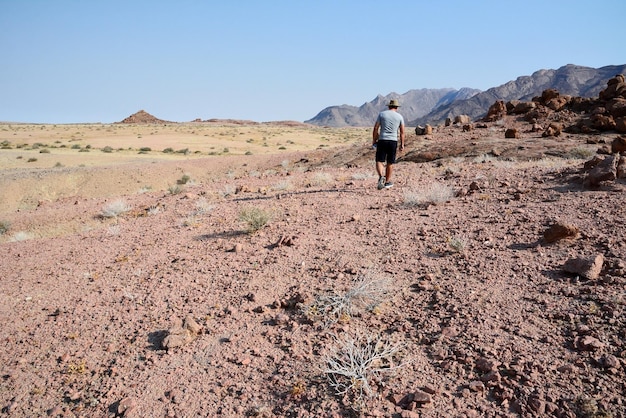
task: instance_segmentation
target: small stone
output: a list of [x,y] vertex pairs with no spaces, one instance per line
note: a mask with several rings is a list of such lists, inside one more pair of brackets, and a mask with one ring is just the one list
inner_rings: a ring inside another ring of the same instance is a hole
[[575,370],[575,366],[569,363],[558,367],[557,370],[558,371],[561,373],[570,373],[574,371]]
[[137,407],[137,402],[134,398],[130,397],[129,397],[122,399],[119,403],[117,409],[118,414],[123,416],[127,413],[133,410]]
[[481,392],[485,390],[485,386],[483,382],[481,381],[471,381],[469,385],[469,389],[474,392]]
[[417,390],[413,395],[413,401],[417,403],[417,404],[421,404],[430,403],[431,401],[431,395],[421,390]]
[[63,414],[63,409],[59,406],[55,406],[55,407],[48,410],[47,413],[48,416],[52,416],[55,417]]
[[598,363],[602,368],[607,369],[613,368],[616,369],[620,367],[620,363],[618,358],[613,355],[610,354],[602,356],[599,360],[598,358]]
[[194,335],[199,335],[202,331],[203,327],[196,322],[193,318],[192,316],[188,315],[185,319],[183,323],[184,328],[186,329]]
[[599,349],[603,348],[604,344],[600,341],[594,337],[590,336],[584,336],[576,339],[575,344],[578,349],[584,351],[595,351]]
[[236,253],[241,253],[243,250],[243,244],[239,243],[236,243],[232,251]]
[[534,396],[529,399],[528,404],[531,410],[532,410],[538,414],[543,414],[545,413],[546,405],[545,401],[535,396]]
[[493,361],[483,357],[482,357],[477,360],[476,364],[476,368],[481,371],[486,373],[489,372],[493,371],[497,366],[496,362]]
[[433,386],[429,385],[426,385],[422,387],[422,390],[428,394],[433,395],[437,394],[438,392],[437,388]]
[[591,280],[597,280],[601,272],[604,261],[604,255],[600,254],[590,257],[580,257],[567,260],[563,266],[563,270],[569,273],[577,274]]
[[579,233],[579,229],[575,226],[562,223],[557,223],[550,226],[544,233],[544,237],[545,241],[549,243],[553,243],[560,240],[568,238],[573,238],[577,237]]
[[274,323],[277,325],[283,325],[288,323],[290,319],[291,318],[287,315],[283,313],[278,313],[274,318]]

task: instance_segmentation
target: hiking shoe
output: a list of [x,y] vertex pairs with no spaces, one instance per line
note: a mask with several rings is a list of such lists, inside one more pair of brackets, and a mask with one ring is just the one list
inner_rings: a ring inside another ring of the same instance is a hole
[[385,178],[384,176],[380,176],[378,182],[378,190],[380,190],[384,188],[385,186]]
[[384,188],[387,189],[391,188],[393,187],[393,183],[391,182],[387,182],[384,184]]

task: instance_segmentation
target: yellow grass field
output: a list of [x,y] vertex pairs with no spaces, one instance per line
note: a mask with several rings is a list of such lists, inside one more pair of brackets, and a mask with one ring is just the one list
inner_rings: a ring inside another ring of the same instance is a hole
[[253,124],[195,122],[163,124],[61,124],[57,125],[0,123],[0,214],[32,209],[44,203],[73,197],[94,198],[136,193],[142,190],[167,190],[184,176],[197,183],[236,177],[257,170],[262,171],[268,159],[278,166],[300,158],[302,152],[330,149],[355,143],[367,143],[370,139],[370,130],[365,128],[325,128],[295,123]]
[[185,158],[231,155],[267,155],[317,149],[342,145],[369,138],[369,128],[327,128],[304,125],[291,126],[280,124],[258,124],[244,125],[194,122],[190,123],[150,124],[67,124],[57,125],[0,123],[0,165],[1,169],[20,168],[48,168],[64,166],[94,166],[137,161],[170,160]]

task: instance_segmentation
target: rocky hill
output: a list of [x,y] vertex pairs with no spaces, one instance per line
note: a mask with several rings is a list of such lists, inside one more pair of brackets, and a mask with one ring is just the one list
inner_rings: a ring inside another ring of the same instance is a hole
[[513,100],[530,100],[547,89],[556,89],[563,95],[586,97],[596,97],[611,77],[626,72],[626,65],[615,65],[598,68],[592,68],[569,64],[555,70],[539,70],[529,76],[522,76],[505,84],[484,91],[468,88],[457,90],[451,88],[411,90],[403,94],[391,93],[385,96],[379,95],[373,100],[358,107],[349,105],[334,106],[328,107],[306,122],[315,125],[336,127],[349,126],[372,126],[377,113],[382,110],[391,98],[398,98],[402,105],[401,111],[409,127],[428,124],[434,125],[442,123],[447,119],[460,115],[467,115],[473,120],[485,115],[492,104],[498,100],[508,101]]
[[447,118],[453,118],[459,115],[467,115],[474,119],[484,116],[491,104],[498,100],[508,101],[513,100],[519,100],[526,101],[540,95],[544,90],[551,89],[559,91],[562,95],[588,98],[597,96],[601,90],[605,88],[608,80],[618,74],[626,73],[626,65],[615,65],[602,67],[597,69],[569,64],[556,70],[540,70],[529,76],[523,76],[500,86],[489,89],[465,100],[458,100],[447,105],[436,108],[426,115],[412,120],[408,118],[408,125],[413,126],[425,124],[440,124]]
[[143,110],[141,110],[117,123],[126,124],[159,124],[170,123],[170,122],[156,118],[156,117]]
[[465,88],[458,90],[449,88],[441,89],[425,89],[411,90],[403,94],[391,93],[385,96],[379,95],[371,101],[365,103],[359,107],[349,105],[331,106],[324,109],[313,118],[304,122],[315,125],[335,127],[354,126],[369,126],[373,124],[380,110],[384,108],[390,99],[399,99],[402,107],[402,113],[406,120],[410,120],[424,116],[434,108],[448,105],[454,101],[467,99],[480,92],[480,90]]

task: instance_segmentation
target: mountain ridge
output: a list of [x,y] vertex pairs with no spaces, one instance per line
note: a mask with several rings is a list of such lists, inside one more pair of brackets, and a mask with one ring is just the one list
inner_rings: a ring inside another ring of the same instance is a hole
[[556,89],[563,95],[586,97],[596,96],[606,86],[606,82],[612,77],[626,72],[626,65],[610,65],[597,68],[568,64],[557,69],[540,69],[530,75],[522,76],[499,86],[493,87],[485,91],[466,87],[456,90],[452,88],[432,89],[425,88],[410,90],[403,94],[391,93],[384,96],[379,94],[376,98],[358,107],[349,105],[330,106],[322,110],[314,117],[304,122],[312,125],[335,127],[358,126],[372,126],[378,113],[386,108],[387,101],[393,98],[399,99],[402,107],[400,111],[409,126],[444,123],[445,119],[467,114],[473,120],[485,115],[492,104],[498,100],[530,100],[547,89]]

